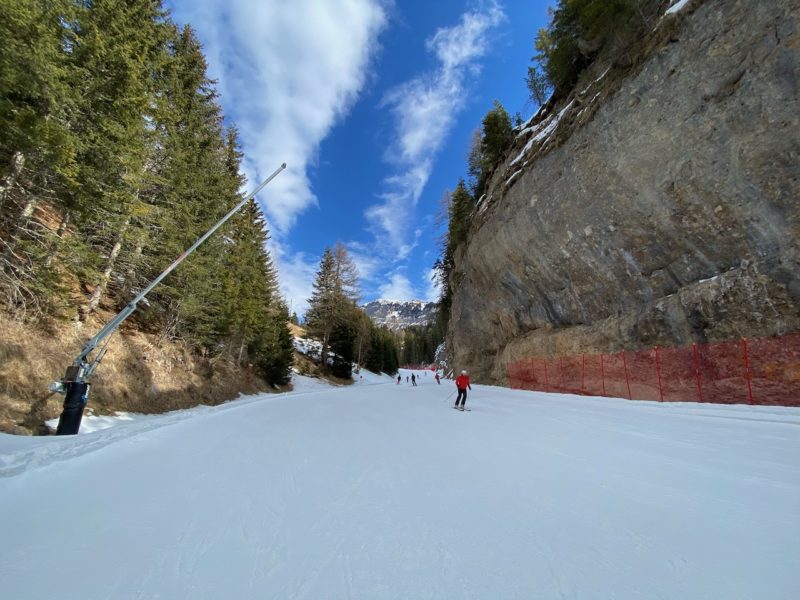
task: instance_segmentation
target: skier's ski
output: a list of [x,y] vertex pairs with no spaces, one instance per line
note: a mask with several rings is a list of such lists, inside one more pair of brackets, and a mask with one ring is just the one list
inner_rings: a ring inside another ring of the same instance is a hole
[[454,406],[452,407],[454,410],[471,411],[471,409],[469,408],[460,409]]

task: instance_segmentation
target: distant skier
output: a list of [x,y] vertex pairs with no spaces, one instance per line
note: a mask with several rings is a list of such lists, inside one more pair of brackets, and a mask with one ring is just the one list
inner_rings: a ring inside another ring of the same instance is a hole
[[438,385],[439,384],[440,386],[440,377],[438,373],[438,371],[435,375],[435,379]]
[[417,386],[415,374],[412,373],[411,378],[412,387],[413,386]]
[[397,379],[397,384],[399,385],[401,382],[401,376],[399,373]]
[[409,381],[409,377],[407,374],[406,378],[407,384]]
[[[471,390],[470,380],[466,370],[462,370],[460,375],[456,378],[455,382],[458,390],[458,393],[454,407],[460,410],[464,410],[464,407],[467,396],[467,389]],[[458,405],[460,400],[460,406]]]

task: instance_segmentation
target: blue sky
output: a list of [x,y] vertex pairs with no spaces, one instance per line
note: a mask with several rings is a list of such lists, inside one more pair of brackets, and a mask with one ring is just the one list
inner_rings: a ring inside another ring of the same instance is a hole
[[431,269],[438,255],[438,241],[442,235],[441,199],[466,173],[466,158],[472,134],[497,98],[511,114],[531,115],[524,80],[530,62],[535,34],[547,21],[548,0],[459,2],[444,0],[166,0],[176,22],[193,26],[202,43],[227,121],[237,125],[245,158],[243,166],[250,189],[285,161],[289,168],[258,195],[271,234],[270,249],[277,266],[283,294],[295,312],[303,314],[324,247],[343,242],[360,270],[363,302],[379,298],[435,300],[438,294],[431,281]]

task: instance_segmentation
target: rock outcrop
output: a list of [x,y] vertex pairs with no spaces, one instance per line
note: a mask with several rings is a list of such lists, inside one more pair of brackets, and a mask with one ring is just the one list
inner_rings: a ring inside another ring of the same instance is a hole
[[448,341],[452,364],[467,367],[481,381],[507,382],[507,364],[524,357],[605,351],[775,335],[800,330],[800,38],[800,0],[692,0],[686,10],[661,20],[666,31],[635,66],[615,67],[588,87],[530,125],[493,176],[467,242],[456,255],[456,282]]

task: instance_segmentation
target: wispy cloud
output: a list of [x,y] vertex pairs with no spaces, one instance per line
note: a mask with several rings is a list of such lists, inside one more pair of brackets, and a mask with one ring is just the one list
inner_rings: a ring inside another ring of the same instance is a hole
[[385,11],[378,0],[299,0],[266,2],[262,0],[206,0],[199,2],[172,0],[176,16],[196,28],[203,42],[212,77],[216,78],[226,114],[238,124],[245,153],[244,170],[253,181],[265,177],[284,161],[289,165],[287,171],[272,183],[263,197],[268,199],[264,204],[270,222],[280,235],[288,231],[302,211],[316,201],[308,180],[307,169],[314,161],[319,145],[337,121],[348,112],[364,84],[369,60],[376,46],[378,35],[386,23]]
[[409,220],[413,215],[413,210],[429,178],[435,157],[453,126],[458,113],[463,109],[470,77],[478,73],[480,69],[479,59],[487,53],[489,46],[489,32],[506,18],[499,4],[492,3],[486,7],[463,14],[458,25],[437,30],[426,42],[427,49],[436,55],[437,63],[435,70],[406,82],[389,91],[381,103],[391,111],[395,122],[394,137],[386,151],[386,159],[395,168],[395,173],[384,181],[385,190],[380,196],[381,202],[367,209],[366,216],[373,225],[374,233],[389,242],[389,252],[401,261],[414,248],[414,241],[409,238]]
[[441,295],[441,286],[437,277],[436,271],[432,268],[424,276],[423,286],[425,289],[424,299],[430,302],[434,302],[438,301]]
[[284,294],[296,304],[305,302],[313,278],[300,281],[309,272],[310,258],[302,255],[290,256],[283,253],[280,244],[305,209],[318,202],[309,183],[308,170],[315,162],[320,143],[351,108],[365,83],[371,57],[375,54],[378,36],[386,25],[387,17],[382,0],[205,0],[201,2],[186,0],[167,0],[178,22],[190,23],[201,39],[209,64],[209,75],[218,81],[217,86],[226,115],[237,124],[245,157],[243,167],[251,189],[285,161],[289,167],[258,196],[274,236],[271,248],[278,264]]
[[391,274],[388,282],[380,287],[380,294],[381,298],[399,301],[408,301],[416,298],[415,292],[413,286],[407,277],[401,273],[397,272]]
[[308,308],[308,300],[311,296],[313,283],[319,266],[320,257],[310,256],[301,252],[290,254],[285,253],[280,243],[273,241],[270,244],[270,250],[280,274],[280,282],[283,294],[289,306],[291,311],[302,317]]
[[382,266],[382,261],[376,254],[373,246],[357,242],[352,241],[350,242],[344,242],[344,245],[357,268],[361,281],[369,280],[376,276]]

